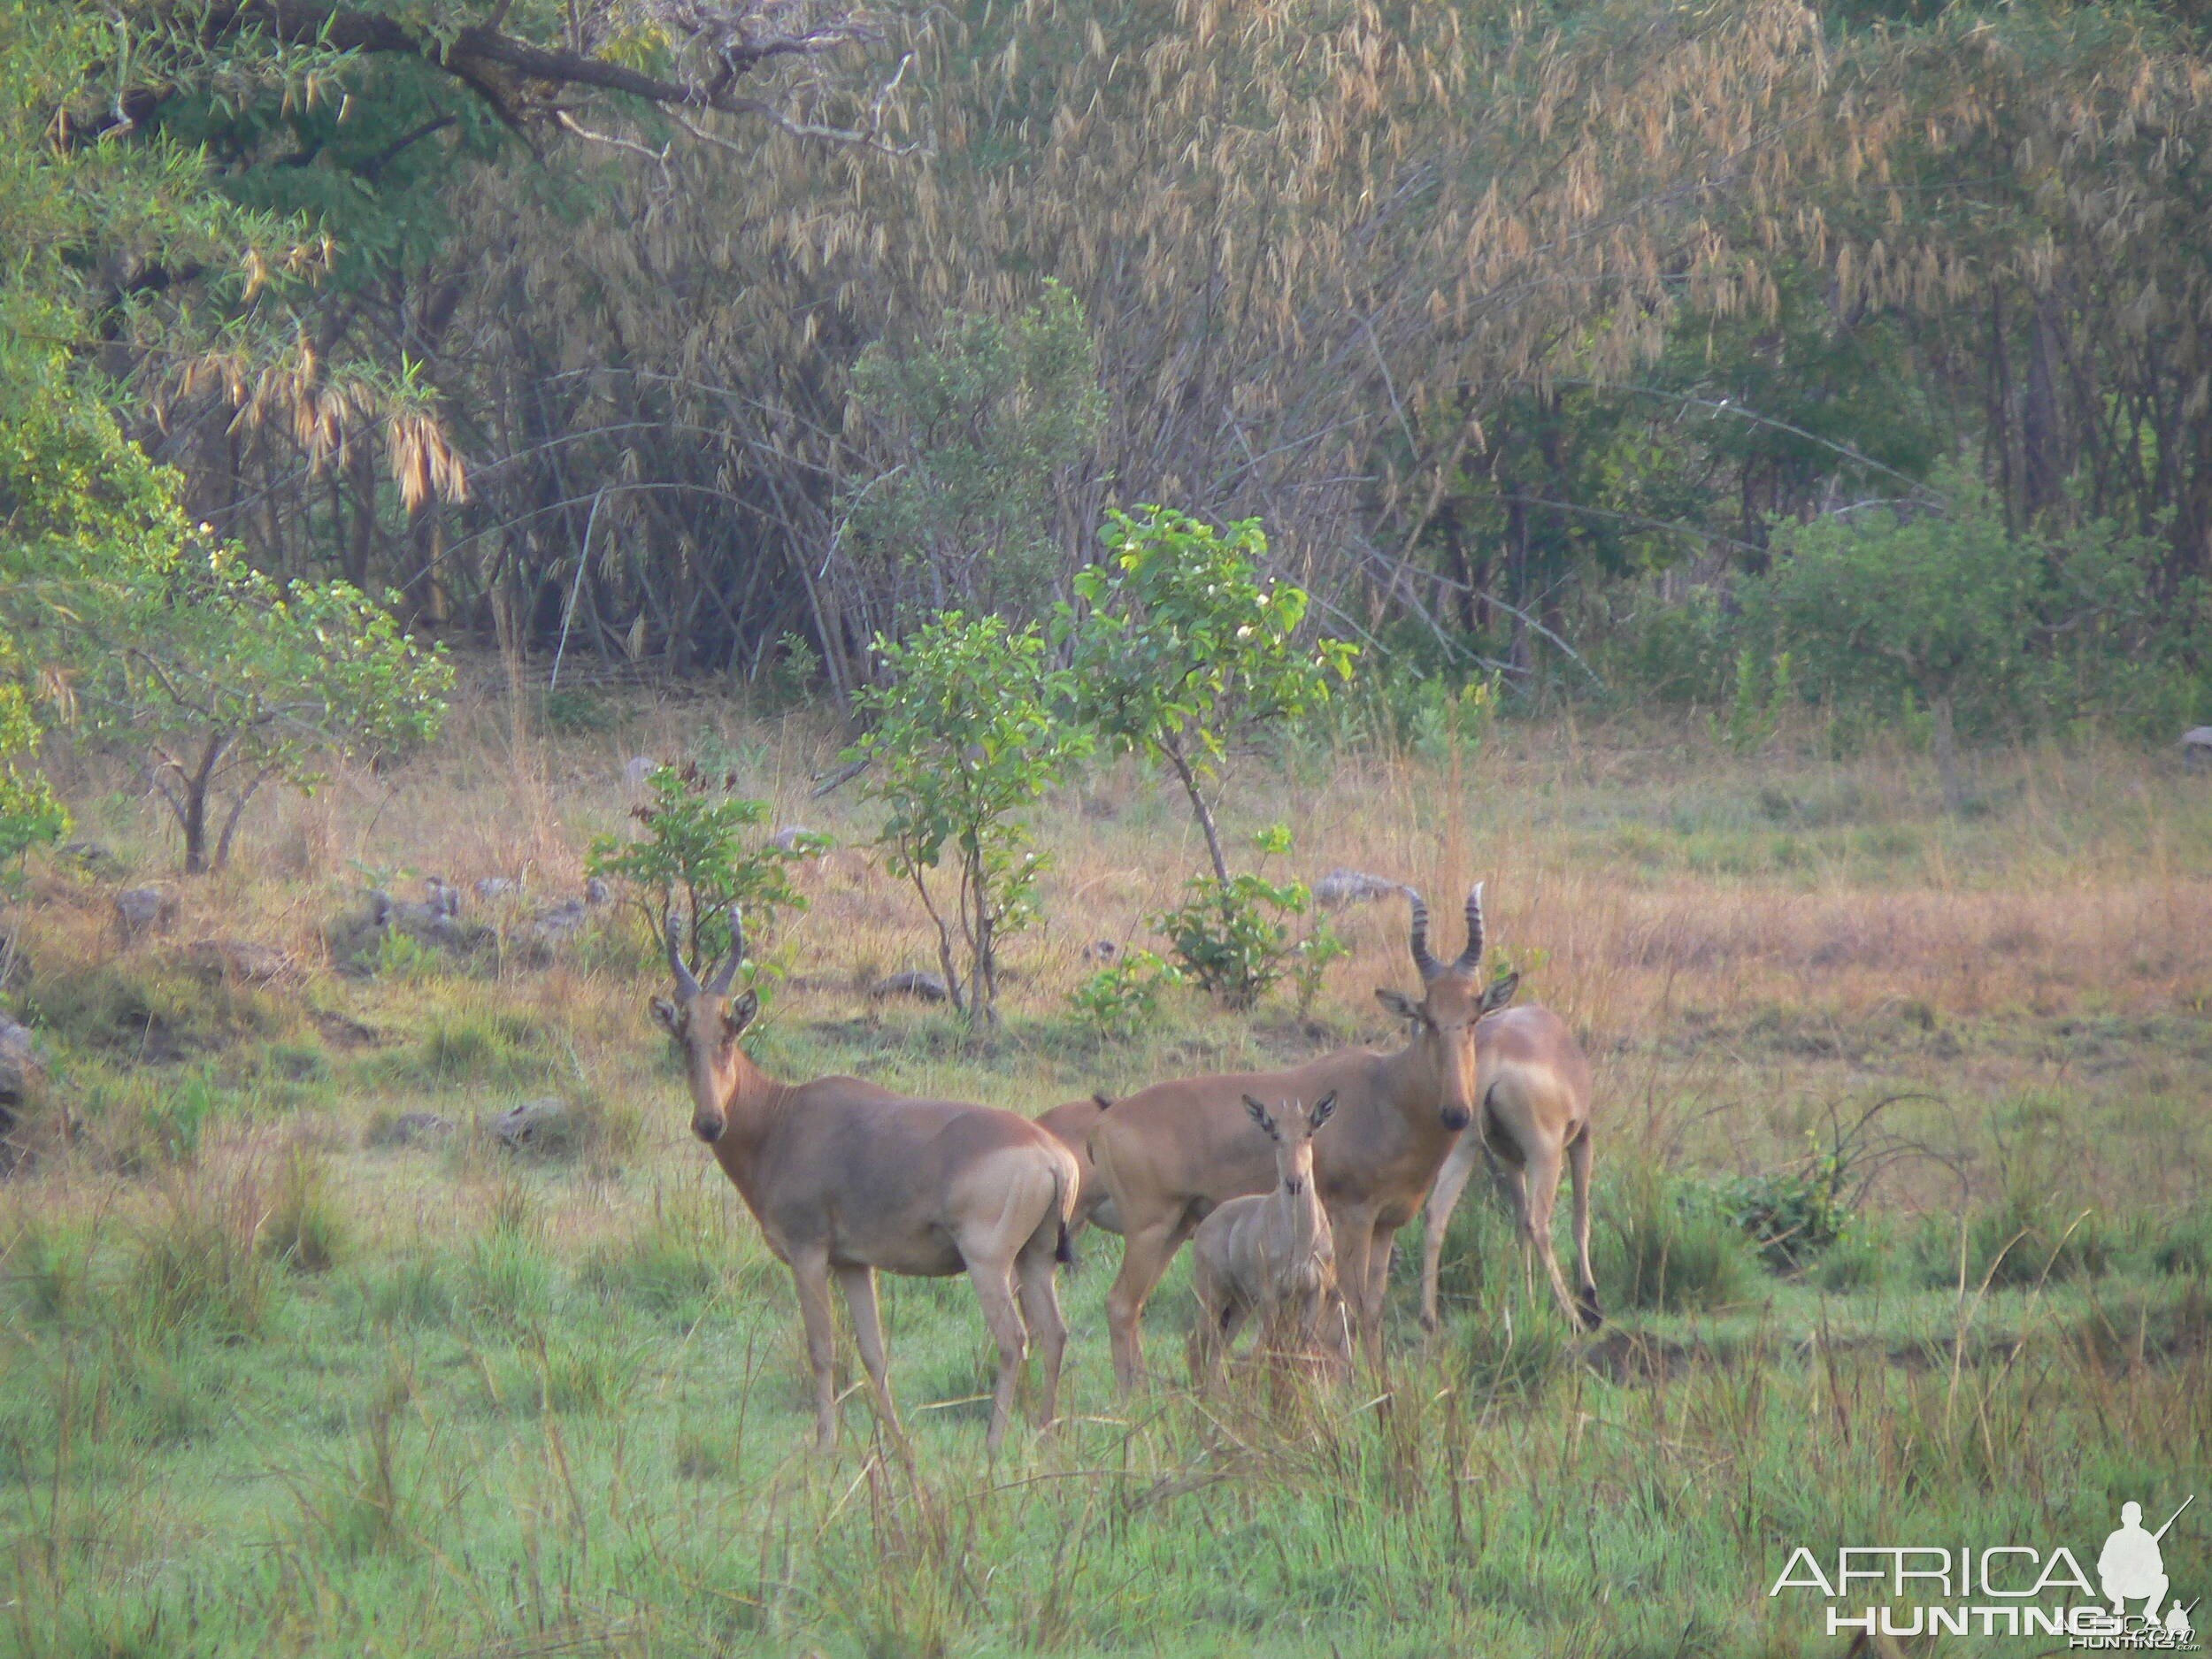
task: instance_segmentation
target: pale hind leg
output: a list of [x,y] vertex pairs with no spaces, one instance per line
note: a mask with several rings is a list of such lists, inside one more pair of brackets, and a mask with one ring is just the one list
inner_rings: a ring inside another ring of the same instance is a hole
[[1548,1146],[1528,1159],[1525,1171],[1526,1188],[1526,1227],[1528,1241],[1543,1266],[1558,1304],[1571,1327],[1581,1328],[1581,1312],[1569,1289],[1559,1264],[1553,1235],[1553,1217],[1562,1171],[1561,1154]]
[[1573,1187],[1573,1228],[1577,1252],[1578,1297],[1586,1327],[1594,1331],[1602,1324],[1602,1312],[1593,1271],[1590,1241],[1590,1216],[1593,1150],[1591,1128],[1586,1120],[1568,1150],[1569,1168]]
[[1002,1443],[1010,1416],[1019,1370],[1026,1353],[1026,1335],[1013,1287],[1013,1278],[1009,1263],[969,1256],[967,1267],[998,1354],[998,1371],[994,1390],[991,1422],[987,1439],[987,1452],[995,1454]]
[[1441,1257],[1450,1219],[1482,1154],[1479,1135],[1464,1132],[1440,1171],[1425,1207],[1425,1228],[1420,1294],[1420,1321],[1424,1328],[1433,1332],[1439,1325],[1438,1287]]
[[835,1275],[846,1299],[856,1343],[878,1411],[893,1440],[903,1444],[906,1435],[895,1405],[888,1381],[887,1352],[882,1333],[874,1271],[864,1265],[835,1269]]
[[1057,1418],[1057,1400],[1068,1329],[1057,1296],[1055,1273],[1057,1224],[1056,1216],[1039,1238],[1033,1238],[1016,1262],[1020,1309],[1030,1337],[1040,1348],[1042,1372],[1039,1418],[1040,1427],[1049,1427]]

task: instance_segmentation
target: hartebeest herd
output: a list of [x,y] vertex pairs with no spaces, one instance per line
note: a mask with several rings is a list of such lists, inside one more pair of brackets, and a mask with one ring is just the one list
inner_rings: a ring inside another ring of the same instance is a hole
[[[998,1355],[987,1448],[1002,1443],[1029,1343],[1041,1351],[1041,1424],[1052,1423],[1067,1334],[1054,1274],[1087,1225],[1122,1234],[1125,1247],[1106,1307],[1117,1385],[1125,1392],[1141,1379],[1143,1306],[1183,1245],[1195,1238],[1199,1323],[1189,1348],[1194,1376],[1210,1374],[1248,1321],[1332,1371],[1349,1367],[1354,1348],[1379,1360],[1387,1276],[1396,1233],[1426,1204],[1420,1320],[1432,1329],[1446,1225],[1479,1160],[1487,1164],[1569,1321],[1594,1329],[1601,1317],[1589,1260],[1591,1070],[1565,1024],[1540,1006],[1510,1007],[1518,975],[1483,984],[1484,926],[1479,884],[1466,902],[1466,946],[1449,964],[1431,954],[1427,907],[1411,888],[1410,952],[1424,985],[1418,999],[1384,987],[1376,996],[1411,1033],[1396,1053],[1343,1050],[1281,1071],[1172,1079],[1114,1102],[1102,1094],[1054,1108],[1037,1118],[961,1102],[910,1098],[849,1076],[787,1086],[765,1076],[738,1041],[758,1009],[754,994],[729,995],[744,949],[741,918],[732,910],[733,950],[704,984],[687,966],[672,922],[666,945],[676,995],[655,999],[652,1011],[682,1051],[693,1103],[692,1122],[795,1279],[811,1368],[818,1444],[831,1447],[837,1429],[832,1279],[843,1293],[876,1409],[894,1438],[901,1438],[877,1302],[874,1274],[971,1278]],[[1563,1171],[1572,1174],[1578,1287],[1571,1294],[1553,1248],[1552,1216]]]

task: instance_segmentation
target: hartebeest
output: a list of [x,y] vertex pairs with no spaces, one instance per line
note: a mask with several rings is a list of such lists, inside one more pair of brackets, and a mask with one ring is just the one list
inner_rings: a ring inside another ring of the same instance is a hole
[[1273,1143],[1277,1179],[1272,1191],[1231,1199],[1207,1215],[1193,1233],[1193,1284],[1201,1310],[1190,1342],[1189,1361],[1194,1382],[1202,1382],[1215,1371],[1247,1321],[1257,1316],[1264,1342],[1280,1354],[1305,1357],[1323,1349],[1343,1367],[1349,1363],[1349,1333],[1338,1279],[1331,1230],[1314,1184],[1314,1135],[1329,1119],[1336,1102],[1332,1093],[1307,1106],[1293,1100],[1273,1109],[1249,1094],[1242,1101],[1253,1120]]
[[743,948],[741,918],[732,907],[733,951],[703,986],[685,964],[672,922],[666,945],[677,996],[653,999],[653,1013],[683,1050],[694,1107],[692,1131],[707,1144],[795,1279],[813,1375],[818,1445],[826,1451],[836,1440],[832,1277],[841,1286],[876,1406],[895,1435],[903,1435],[891,1396],[875,1286],[876,1271],[923,1278],[969,1273],[997,1349],[999,1364],[987,1447],[995,1452],[1007,1429],[1019,1368],[1032,1337],[1042,1350],[1041,1423],[1053,1421],[1066,1333],[1054,1278],[1056,1259],[1063,1259],[1082,1173],[1060,1141],[1016,1113],[958,1102],[910,1099],[852,1077],[829,1076],[793,1087],[769,1079],[737,1041],[758,1009],[757,994],[728,995]]
[[[1439,1266],[1450,1217],[1478,1162],[1487,1163],[1513,1210],[1522,1245],[1541,1261],[1557,1301],[1571,1325],[1594,1330],[1602,1319],[1590,1262],[1589,1208],[1592,1171],[1592,1077],[1585,1053],[1562,1020],[1540,1005],[1498,1011],[1482,1022],[1477,1033],[1480,1116],[1474,1131],[1462,1136],[1440,1171],[1426,1205],[1421,1289],[1421,1319],[1425,1328],[1436,1328]],[[1571,1297],[1553,1244],[1552,1222],[1563,1164],[1572,1174],[1578,1295]]]
[[1310,1099],[1334,1092],[1338,1122],[1315,1155],[1316,1182],[1332,1225],[1340,1283],[1356,1331],[1371,1353],[1379,1353],[1386,1280],[1394,1234],[1417,1212],[1478,1101],[1475,1023],[1511,1000],[1517,976],[1482,987],[1483,925],[1479,885],[1466,901],[1468,946],[1448,965],[1428,951],[1426,905],[1411,888],[1410,950],[1425,986],[1419,1002],[1388,988],[1378,989],[1379,1001],[1417,1027],[1411,1041],[1396,1054],[1345,1050],[1280,1072],[1195,1078],[1160,1083],[1118,1102],[1093,1130],[1089,1147],[1127,1240],[1123,1263],[1106,1302],[1118,1385],[1133,1386],[1141,1364],[1141,1319],[1145,1302],[1178,1251],[1207,1213],[1232,1197],[1266,1191],[1275,1180],[1272,1145],[1247,1114],[1242,1096]]
[[1041,1113],[1034,1121],[1063,1142],[1076,1158],[1081,1171],[1081,1187],[1076,1210],[1069,1230],[1071,1241],[1079,1238],[1086,1226],[1095,1224],[1106,1232],[1119,1233],[1118,1218],[1089,1152],[1087,1141],[1102,1114],[1112,1107],[1112,1100],[1101,1091],[1079,1101],[1065,1102]]

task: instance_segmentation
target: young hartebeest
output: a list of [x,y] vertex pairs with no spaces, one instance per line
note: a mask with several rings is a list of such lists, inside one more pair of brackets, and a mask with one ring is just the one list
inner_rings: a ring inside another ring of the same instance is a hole
[[1272,1191],[1228,1200],[1204,1217],[1193,1234],[1193,1286],[1202,1310],[1190,1339],[1189,1361],[1194,1383],[1202,1382],[1218,1367],[1247,1319],[1258,1316],[1263,1340],[1285,1355],[1306,1356],[1324,1349],[1340,1367],[1349,1366],[1349,1332],[1337,1276],[1331,1230],[1314,1184],[1314,1135],[1328,1120],[1336,1103],[1333,1093],[1305,1107],[1294,1100],[1273,1110],[1249,1094],[1242,1101],[1253,1120],[1273,1143],[1277,1180]]
[[1356,1333],[1371,1355],[1379,1355],[1385,1287],[1394,1234],[1417,1212],[1460,1132],[1471,1121],[1477,1098],[1476,1022],[1511,1000],[1517,976],[1482,987],[1483,927],[1479,885],[1466,901],[1468,945],[1456,960],[1442,964],[1428,950],[1426,906],[1411,888],[1410,950],[1425,987],[1419,1002],[1385,987],[1376,993],[1384,1006],[1417,1026],[1412,1041],[1396,1054],[1345,1050],[1280,1072],[1185,1079],[1158,1084],[1117,1102],[1091,1133],[1090,1150],[1116,1209],[1126,1242],[1123,1263],[1106,1302],[1117,1381],[1124,1390],[1133,1385],[1141,1366],[1141,1320],[1144,1304],[1178,1251],[1207,1213],[1232,1197],[1266,1191],[1274,1182],[1272,1148],[1241,1105],[1244,1094],[1308,1099],[1335,1093],[1338,1124],[1315,1153],[1316,1182],[1332,1225],[1340,1279]]
[[891,1396],[875,1286],[875,1271],[925,1277],[971,1276],[1000,1360],[986,1448],[995,1452],[1008,1426],[1018,1371],[1032,1337],[1042,1350],[1041,1425],[1053,1422],[1066,1333],[1054,1279],[1056,1259],[1063,1259],[1082,1172],[1060,1141],[1016,1113],[963,1102],[908,1098],[855,1078],[831,1075],[794,1087],[772,1080],[754,1064],[737,1041],[759,1006],[751,990],[732,1001],[728,992],[743,949],[741,917],[732,907],[733,950],[704,986],[685,964],[672,922],[666,946],[677,996],[653,999],[653,1013],[683,1050],[694,1105],[692,1129],[707,1144],[795,1279],[813,1376],[818,1448],[829,1450],[836,1438],[832,1277],[842,1289],[876,1406],[895,1437],[903,1435]]
[[[1594,1330],[1603,1320],[1590,1262],[1589,1225],[1592,1171],[1592,1076],[1586,1055],[1563,1021],[1541,1006],[1524,1006],[1493,1014],[1478,1029],[1480,1118],[1475,1129],[1462,1136],[1441,1168],[1426,1203],[1421,1287],[1421,1322],[1432,1331],[1438,1323],[1438,1272],[1449,1218],[1479,1161],[1487,1163],[1514,1211],[1523,1247],[1540,1259],[1556,1298],[1571,1324]],[[1563,1164],[1571,1172],[1578,1295],[1571,1297],[1553,1245],[1552,1221]]]
[[1069,1231],[1070,1241],[1077,1240],[1087,1226],[1094,1224],[1108,1233],[1120,1233],[1119,1220],[1088,1150],[1088,1140],[1100,1118],[1114,1102],[1102,1091],[1082,1100],[1065,1102],[1041,1113],[1033,1120],[1064,1143],[1075,1156],[1081,1171],[1081,1190]]

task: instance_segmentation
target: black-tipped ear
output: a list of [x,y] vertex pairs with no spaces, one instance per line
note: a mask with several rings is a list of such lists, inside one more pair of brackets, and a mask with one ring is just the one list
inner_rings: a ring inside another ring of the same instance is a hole
[[1514,998],[1519,987],[1521,975],[1517,972],[1509,973],[1491,983],[1483,993],[1479,1006],[1479,1014],[1486,1016],[1507,1006]]
[[732,1001],[725,1018],[726,1032],[733,1038],[740,1034],[757,1018],[759,1009],[759,998],[757,991],[749,988]]
[[1094,1091],[1092,1098],[1097,1108],[1102,1111],[1110,1109],[1115,1101],[1102,1091]]
[[1333,1090],[1314,1103],[1309,1114],[1309,1131],[1317,1131],[1332,1116],[1336,1105],[1336,1093]]
[[655,995],[650,1002],[650,1011],[654,1020],[672,1036],[681,1035],[684,1020],[682,1010],[668,998]]
[[1379,987],[1375,993],[1378,1002],[1388,1011],[1401,1019],[1417,1024],[1425,1023],[1426,1016],[1419,1003],[1397,990],[1387,987]]
[[1242,1097],[1248,1113],[1255,1122],[1262,1130],[1271,1137],[1276,1135],[1276,1127],[1267,1107],[1263,1102],[1248,1094]]

